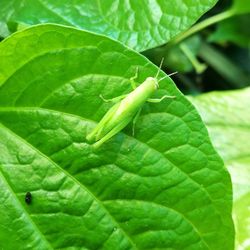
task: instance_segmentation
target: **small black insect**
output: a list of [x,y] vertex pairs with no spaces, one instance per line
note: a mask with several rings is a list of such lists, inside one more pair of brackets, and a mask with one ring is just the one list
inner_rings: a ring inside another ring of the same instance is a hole
[[32,200],[32,196],[30,192],[27,192],[25,196],[25,202],[28,204],[30,204]]

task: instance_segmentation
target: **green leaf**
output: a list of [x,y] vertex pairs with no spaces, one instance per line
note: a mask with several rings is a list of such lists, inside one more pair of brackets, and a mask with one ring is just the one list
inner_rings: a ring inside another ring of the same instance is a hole
[[[250,218],[249,214],[250,200],[250,196],[249,181],[250,175],[249,164],[248,166],[247,175],[244,180],[247,180],[248,185],[246,189],[248,188],[248,192],[243,196],[242,196],[237,200],[235,200],[233,208],[234,214],[234,220],[236,231],[236,250],[249,250],[250,246]],[[240,184],[243,186],[243,183]]]
[[250,13],[250,0],[233,0],[233,4],[231,8],[231,9],[234,13],[238,15],[239,14]]
[[195,98],[191,98],[192,101],[198,109],[209,131],[213,143],[224,160],[232,178],[234,195],[234,203],[233,207],[234,219],[236,230],[236,249],[241,250],[248,250],[250,246],[249,240],[250,238],[250,215],[249,211],[250,203],[250,155],[249,151],[250,145],[250,115],[249,111],[250,101],[250,87],[243,90],[222,92],[215,92],[199,96]]
[[247,47],[250,46],[250,31],[249,26],[250,14],[247,14],[243,15],[235,16],[229,19],[219,23],[217,28],[215,32],[209,37],[209,41],[216,42],[232,42],[238,45],[243,47]]
[[13,15],[13,13],[19,9],[22,3],[22,1],[12,0],[1,0],[0,17],[0,21],[6,21],[10,19],[11,15]]
[[0,20],[0,39],[8,36],[9,34],[10,36],[10,33],[6,23],[5,22],[1,22]]
[[[67,0],[54,1],[46,0],[23,0],[21,5],[8,20],[26,24],[55,23],[72,26],[102,34],[118,40],[132,48],[141,51],[158,46],[165,43],[182,31],[186,30],[217,2],[217,0],[195,0],[197,1],[188,0],[184,2],[176,0],[141,1],[111,0],[100,1],[94,0],[89,1],[77,0],[72,4]],[[8,0],[4,1],[3,6],[9,5]],[[0,10],[0,16],[6,14]],[[20,0],[15,1],[20,2]]]
[[[2,124],[0,130],[0,212],[0,245],[4,242],[4,250],[11,250],[26,246],[30,249],[142,249],[167,249],[204,250],[233,249],[234,241],[234,233],[231,215],[232,198],[230,177],[223,164],[210,142],[205,128],[197,112],[189,102],[176,88],[169,77],[161,81],[161,87],[155,95],[159,97],[164,94],[175,95],[175,99],[165,100],[158,104],[146,104],[135,129],[135,137],[131,136],[131,127],[115,136],[96,151],[86,140],[86,135],[113,104],[103,102],[99,95],[110,98],[132,91],[129,80],[139,68],[138,84],[144,81],[147,76],[155,76],[158,69],[143,56],[108,38],[72,28],[54,25],[39,25],[14,34],[0,43],[0,120]],[[24,201],[26,192],[32,193],[32,202],[28,205]],[[160,78],[165,75],[161,71]]]

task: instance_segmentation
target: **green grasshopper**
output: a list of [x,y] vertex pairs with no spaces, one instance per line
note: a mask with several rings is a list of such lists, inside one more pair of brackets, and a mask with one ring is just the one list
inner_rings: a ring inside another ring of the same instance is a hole
[[138,74],[138,69],[136,72],[135,76],[130,79],[133,91],[128,94],[123,95],[107,100],[100,96],[105,102],[109,101],[116,102],[116,104],[110,108],[108,112],[104,116],[91,133],[86,136],[87,140],[91,142],[96,142],[92,145],[96,148],[100,147],[101,145],[123,129],[125,127],[132,121],[133,123],[133,135],[134,133],[134,127],[143,106],[145,102],[157,103],[161,102],[164,98],[175,98],[175,96],[171,96],[165,95],[159,99],[154,99],[150,98],[153,94],[159,87],[159,82],[168,76],[163,77],[159,81],[157,78],[160,71],[160,67],[155,77],[147,77],[145,81],[137,87],[134,80],[136,79]]

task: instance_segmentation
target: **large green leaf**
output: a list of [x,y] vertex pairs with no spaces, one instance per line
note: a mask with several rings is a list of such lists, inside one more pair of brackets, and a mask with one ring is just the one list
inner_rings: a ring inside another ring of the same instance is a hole
[[[118,0],[107,0],[103,1],[95,0],[77,0],[72,3],[67,0],[22,0],[21,7],[12,14],[12,17],[8,20],[26,24],[53,23],[68,25],[95,32],[114,38],[139,51],[145,50],[165,43],[182,31],[190,27],[198,18],[212,7],[218,0],[188,0],[184,1],[172,0],[155,0],[151,1],[145,0],[136,1]],[[0,8],[0,17],[7,13],[3,7],[3,14]],[[9,2],[5,0],[3,6],[9,6]]]
[[234,195],[234,220],[236,228],[236,245],[238,250],[248,250],[250,247],[250,167],[250,114],[249,110],[250,104],[250,88],[245,88],[247,89],[237,91],[217,92],[203,95],[191,99],[200,112],[204,121],[208,128],[210,135],[215,146],[224,160],[231,174],[233,183]]
[[[154,76],[158,69],[144,57],[116,42],[105,37],[67,27],[52,25],[40,25],[15,34],[0,43],[0,120],[2,124],[0,130],[0,187],[0,246],[4,243],[4,249],[38,249],[163,249],[205,250],[233,249],[234,241],[234,233],[231,216],[231,184],[229,175],[209,140],[206,130],[197,112],[189,102],[176,88],[169,78],[161,81],[161,89],[157,91],[156,96],[167,94],[177,97],[157,104],[146,104],[135,129],[136,133],[135,137],[131,136],[131,127],[119,134],[106,143],[96,152],[86,140],[86,133],[90,131],[112,105],[102,101],[99,95],[109,98],[131,91],[129,79],[139,69],[138,84],[148,76]],[[26,192],[31,192],[33,198],[30,206],[24,202]]]

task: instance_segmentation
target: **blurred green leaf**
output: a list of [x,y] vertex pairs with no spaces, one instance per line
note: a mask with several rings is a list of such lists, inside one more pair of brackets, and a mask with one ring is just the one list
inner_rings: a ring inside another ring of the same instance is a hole
[[10,32],[6,23],[1,21],[0,22],[0,39],[1,37],[4,38],[10,35]]
[[24,0],[17,1],[19,0],[1,0],[0,5],[0,21],[5,21],[9,20],[9,19],[13,13],[15,13],[20,7],[23,1]]
[[[249,160],[248,162],[248,167],[247,172],[245,177],[245,181],[247,181],[247,185],[246,184],[245,188],[248,192],[237,200],[235,200],[233,207],[234,215],[234,219],[235,227],[237,232],[236,237],[236,250],[249,250],[250,248],[250,194],[249,183],[250,175],[249,164]],[[241,183],[242,187],[246,183],[242,182],[244,183]]]
[[222,157],[231,175],[233,184],[234,204],[233,209],[234,219],[236,230],[236,250],[250,250],[250,113],[249,109],[250,105],[250,88],[245,89],[236,91],[214,92],[198,96],[190,99],[199,111],[201,116],[207,127],[211,138],[216,148]]
[[8,27],[7,22],[10,18],[19,8],[22,2],[22,0],[21,1],[13,0],[0,0],[0,37],[4,38],[10,35],[11,33]]
[[239,14],[250,13],[250,0],[233,0],[233,4],[231,8],[231,9],[234,13],[238,15]]
[[[116,0],[107,0],[103,1],[93,0],[76,0],[72,2],[67,0],[21,0],[11,1],[5,0],[1,3],[0,16],[10,21],[32,25],[42,23],[55,23],[68,25],[106,35],[122,42],[132,48],[141,51],[164,44],[179,33],[187,29],[194,23],[218,1],[216,0],[187,0],[184,2],[176,0],[164,0],[152,1],[144,0],[138,1]],[[11,8],[11,3],[17,3],[22,2],[18,9]]]
[[218,23],[218,26],[215,32],[210,35],[209,40],[209,41],[216,42],[232,42],[240,46],[245,47],[249,47],[250,45],[250,27],[249,29],[250,21],[250,14],[245,14],[247,15],[243,15],[235,16],[222,22]]

